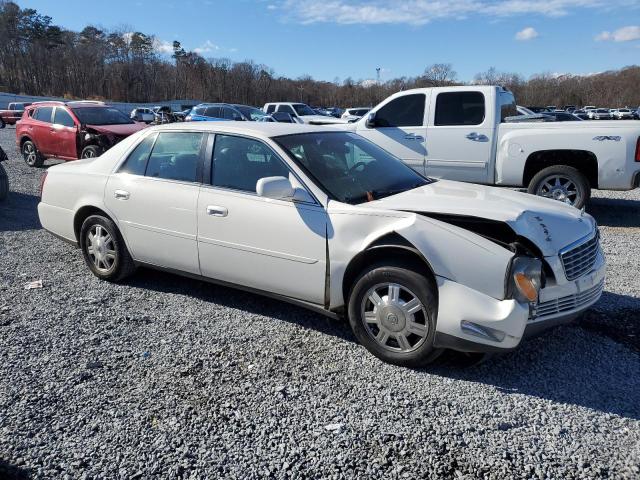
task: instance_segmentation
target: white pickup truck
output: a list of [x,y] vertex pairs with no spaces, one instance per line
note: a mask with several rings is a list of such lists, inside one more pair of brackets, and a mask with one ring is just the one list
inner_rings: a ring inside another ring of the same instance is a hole
[[545,122],[506,122],[505,118],[517,115],[515,99],[510,91],[494,86],[459,86],[406,90],[390,96],[359,121],[341,127],[355,131],[400,158],[417,171],[432,177],[499,186],[526,187],[530,193],[566,202],[580,208],[588,201],[592,189],[629,190],[640,186],[640,121],[616,122],[607,121]]

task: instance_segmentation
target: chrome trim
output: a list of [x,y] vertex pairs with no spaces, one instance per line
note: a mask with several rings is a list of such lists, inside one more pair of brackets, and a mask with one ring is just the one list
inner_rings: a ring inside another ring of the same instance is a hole
[[536,304],[532,307],[530,316],[528,320],[528,324],[535,323],[560,314],[569,314],[578,310],[584,310],[598,301],[604,290],[605,278],[590,288],[586,290]]
[[[594,228],[594,231],[586,236],[578,240],[559,250],[558,256],[566,279],[570,281],[575,280],[591,269],[595,263],[597,258],[598,252],[600,250],[599,239],[599,233],[597,228]],[[593,260],[586,268],[586,269],[570,276],[567,271],[567,267],[565,264],[565,260],[563,256],[580,247],[594,240],[595,239],[596,243],[595,247],[596,251],[593,256]]]

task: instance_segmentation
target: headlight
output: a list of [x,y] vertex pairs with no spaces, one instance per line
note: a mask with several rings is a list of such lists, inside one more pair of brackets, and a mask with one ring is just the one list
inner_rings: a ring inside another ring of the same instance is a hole
[[512,262],[507,285],[507,298],[513,298],[521,302],[531,303],[536,301],[542,284],[542,264],[540,260],[528,257],[519,256],[514,258]]

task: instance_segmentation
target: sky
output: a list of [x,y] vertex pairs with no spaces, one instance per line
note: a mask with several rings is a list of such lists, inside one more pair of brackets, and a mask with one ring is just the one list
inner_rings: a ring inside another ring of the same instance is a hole
[[381,80],[418,75],[429,65],[436,63],[451,63],[460,80],[469,81],[477,73],[493,67],[500,71],[520,73],[526,77],[538,73],[561,74],[590,74],[640,63],[640,0],[221,0],[16,0],[19,6],[32,8],[52,17],[55,24],[74,30],[80,30],[89,24],[111,29],[120,28],[156,35],[159,51],[167,50],[173,40],[179,40],[185,49],[196,51],[206,57],[229,58],[238,62],[247,59],[272,67],[276,74],[295,78],[308,74],[317,80],[374,79],[377,67],[381,69]]

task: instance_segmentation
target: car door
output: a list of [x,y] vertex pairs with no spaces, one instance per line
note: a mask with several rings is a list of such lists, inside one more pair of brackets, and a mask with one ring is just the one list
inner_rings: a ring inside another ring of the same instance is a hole
[[480,183],[487,183],[493,176],[490,171],[490,162],[493,149],[495,119],[489,98],[481,91],[437,91],[431,101],[434,106],[427,131],[429,139],[426,160],[426,174],[433,177]]
[[246,137],[227,135],[216,135],[211,164],[210,183],[202,185],[198,205],[198,245],[201,270],[203,275],[223,281],[318,304],[324,304],[326,264],[326,236],[327,214],[318,202],[297,202],[259,197],[256,193],[256,183],[262,177],[287,176],[296,184],[303,186],[278,155],[262,141]]
[[52,121],[53,107],[49,106],[43,106],[37,108],[33,115],[32,120],[28,128],[30,137],[31,137],[40,153],[46,156],[50,156],[53,155],[53,140],[51,132],[52,130]]
[[200,132],[182,132],[164,131],[148,135],[133,149],[117,172],[111,175],[105,189],[105,203],[117,220],[132,255],[136,261],[195,274],[200,274],[197,250],[197,218],[196,213],[202,168],[202,158],[206,135]]
[[66,108],[57,106],[54,111],[53,121],[51,129],[51,134],[53,155],[57,157],[74,159],[78,158],[77,145],[77,129],[76,122]]
[[403,160],[409,166],[421,174],[425,174],[425,159],[427,144],[426,112],[427,94],[423,93],[415,93],[392,98],[372,113],[375,117],[374,126],[367,126],[367,122],[363,121],[359,122],[357,128],[357,133],[374,142],[384,149]]

